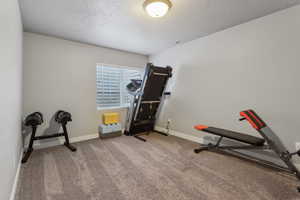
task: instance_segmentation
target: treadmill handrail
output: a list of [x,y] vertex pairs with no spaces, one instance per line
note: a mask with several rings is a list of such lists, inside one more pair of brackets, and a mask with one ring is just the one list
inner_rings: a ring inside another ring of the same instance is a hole
[[164,76],[169,76],[169,74],[162,73],[154,72],[153,71],[153,75]]

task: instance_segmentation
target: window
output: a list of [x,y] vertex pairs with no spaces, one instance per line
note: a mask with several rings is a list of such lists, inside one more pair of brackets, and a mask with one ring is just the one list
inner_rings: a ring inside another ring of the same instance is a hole
[[131,99],[131,95],[127,92],[126,85],[129,84],[131,79],[141,79],[141,71],[135,68],[128,68],[112,67],[108,65],[97,65],[96,70],[96,85],[97,91],[96,102],[99,109],[105,108],[120,107],[124,107],[129,106]]

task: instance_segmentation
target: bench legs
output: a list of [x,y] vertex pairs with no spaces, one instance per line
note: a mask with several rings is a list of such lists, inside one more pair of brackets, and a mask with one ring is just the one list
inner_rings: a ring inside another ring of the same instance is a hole
[[30,138],[30,142],[27,150],[24,154],[22,159],[22,163],[26,163],[34,149],[33,148],[33,144],[35,140],[41,140],[46,139],[59,137],[63,136],[65,137],[65,141],[64,145],[70,150],[73,152],[74,152],[78,149],[72,145],[70,143],[66,126],[66,123],[62,123],[63,133],[54,133],[50,135],[36,136],[36,132],[37,128],[36,126],[32,126],[32,133]]
[[29,145],[27,151],[25,152],[21,162],[24,163],[26,163],[28,159],[33,151],[33,145],[36,135],[35,137],[37,128],[36,126],[32,126],[32,133],[30,139]]
[[64,144],[67,148],[73,152],[75,152],[77,150],[75,146],[74,148],[74,146],[70,144],[67,130],[66,125],[66,123],[63,123],[62,126],[63,130],[63,134],[65,138],[65,140]]
[[[220,144],[223,138],[221,136],[215,144],[210,143],[206,144],[201,144],[199,148],[194,149],[194,153],[199,153],[206,150],[211,151],[222,153],[228,155],[234,156],[239,158],[257,163],[265,166],[268,167],[295,175],[298,180],[300,180],[300,173],[296,166],[293,163],[291,159],[293,154],[294,155],[298,154],[298,152],[294,153],[290,153],[288,152],[280,154],[279,157],[286,165],[286,167],[277,164],[270,161],[266,160],[237,151],[235,150],[271,150],[276,153],[276,150],[270,146],[268,145],[259,146],[249,145],[229,146],[223,145],[221,146]],[[297,187],[297,189],[300,193],[300,187]]]
[[208,150],[216,148],[218,148],[223,138],[224,137],[220,137],[217,142],[218,143],[214,144],[210,143],[206,145],[202,144],[201,144],[199,148],[195,149],[194,150],[195,153],[200,153],[201,151]]

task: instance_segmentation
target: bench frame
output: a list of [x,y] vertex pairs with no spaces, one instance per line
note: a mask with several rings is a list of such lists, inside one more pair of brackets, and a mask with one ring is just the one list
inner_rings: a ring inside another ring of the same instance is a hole
[[[294,175],[300,182],[300,173],[298,169],[292,161],[292,156],[296,155],[300,156],[300,150],[295,152],[291,153],[287,150],[281,141],[276,135],[258,116],[253,110],[248,110],[240,113],[243,118],[240,119],[240,121],[245,120],[249,121],[252,126],[256,129],[265,140],[265,144],[260,146],[250,145],[252,144],[247,144],[236,146],[225,145],[221,145],[221,142],[225,136],[219,136],[218,134],[219,138],[215,144],[210,143],[206,144],[200,144],[200,148],[194,149],[195,154],[205,150],[210,151],[217,152],[233,156],[246,160],[251,161],[264,166],[269,167],[276,170],[285,172]],[[270,161],[269,161],[253,156],[237,151],[238,150],[254,150],[271,151],[275,153],[279,159],[281,159],[286,166],[283,166]],[[297,187],[298,191],[300,192],[300,187]],[[212,135],[214,133],[208,132]],[[231,141],[235,139],[230,138]],[[250,116],[256,116],[254,118]],[[205,131],[205,128],[202,129]]]
[[[261,151],[268,150],[272,150],[270,146],[268,145],[259,146],[249,145],[230,146],[222,145],[221,147],[221,142],[224,137],[220,136],[216,144],[209,143],[207,144],[200,144],[200,147],[194,150],[195,153],[199,153],[202,151],[211,151],[220,153],[236,157],[257,163],[266,167],[273,168],[271,169],[283,171],[294,175],[296,170],[292,170],[288,167],[284,167],[275,163],[268,161],[246,154],[240,152],[235,150],[263,150]],[[296,177],[299,179],[300,181],[300,177]]]

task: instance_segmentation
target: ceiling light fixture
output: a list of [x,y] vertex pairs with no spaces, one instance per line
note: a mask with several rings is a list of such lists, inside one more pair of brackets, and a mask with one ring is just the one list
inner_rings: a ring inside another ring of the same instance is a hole
[[144,8],[148,14],[152,17],[159,18],[157,17],[162,17],[167,14],[168,10],[172,7],[172,4],[170,0],[146,0],[143,5]]

